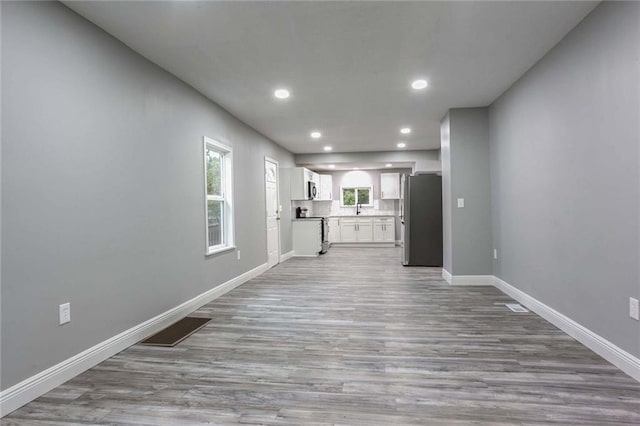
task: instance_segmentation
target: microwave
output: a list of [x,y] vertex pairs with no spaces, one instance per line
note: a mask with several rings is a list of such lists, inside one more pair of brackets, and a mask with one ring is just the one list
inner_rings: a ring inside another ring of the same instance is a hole
[[317,198],[317,191],[316,184],[313,182],[310,181],[307,183],[308,187],[308,191],[307,195],[309,200],[312,200]]

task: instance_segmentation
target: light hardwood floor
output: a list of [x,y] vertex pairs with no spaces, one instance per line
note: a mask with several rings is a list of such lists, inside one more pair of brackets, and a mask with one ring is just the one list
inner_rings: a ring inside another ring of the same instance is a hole
[[435,425],[476,424],[556,424],[587,425],[640,424],[640,384],[535,314],[513,314],[503,305],[512,300],[492,287],[449,287],[441,278],[440,268],[402,268],[399,249],[358,249],[334,248],[317,259],[291,259],[198,310],[195,315],[212,317],[211,323],[173,349],[135,345],[9,415],[1,424],[200,424],[335,425],[339,424],[378,425],[405,424]]

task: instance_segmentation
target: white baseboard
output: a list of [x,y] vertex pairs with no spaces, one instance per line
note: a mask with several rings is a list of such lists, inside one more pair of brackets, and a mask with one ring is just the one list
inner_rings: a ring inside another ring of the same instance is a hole
[[4,416],[96,365],[121,351],[168,326],[197,309],[266,271],[268,269],[265,263],[195,297],[153,318],[131,328],[80,353],[10,387],[0,393],[0,417]]
[[447,271],[443,267],[442,274],[444,280],[451,285],[456,286],[490,286],[494,285],[494,275],[452,275]]
[[609,341],[571,319],[497,277],[494,277],[494,285],[503,292],[511,297],[560,329],[611,363],[636,380],[640,381],[640,359],[625,351]]
[[294,253],[293,250],[289,251],[289,252],[281,254],[279,260],[280,263],[284,262],[292,257]]

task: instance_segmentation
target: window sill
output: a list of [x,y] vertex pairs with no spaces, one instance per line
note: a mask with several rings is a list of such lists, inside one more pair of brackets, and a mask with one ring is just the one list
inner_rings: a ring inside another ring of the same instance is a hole
[[227,246],[210,250],[208,250],[205,254],[206,257],[211,256],[225,252],[235,250],[236,246],[231,245],[233,246]]

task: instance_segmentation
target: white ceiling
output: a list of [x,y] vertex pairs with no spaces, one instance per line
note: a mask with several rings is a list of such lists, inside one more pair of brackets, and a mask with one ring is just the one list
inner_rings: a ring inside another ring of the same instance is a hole
[[[64,3],[152,61],[174,74],[265,135],[295,153],[321,152],[324,145],[332,145],[335,152],[391,150],[399,140],[406,140],[408,149],[439,149],[439,122],[448,108],[482,106],[490,104],[551,48],[595,6],[597,2],[218,2],[134,2],[86,1]],[[410,89],[410,81],[420,77],[428,79],[430,87],[419,93]],[[273,90],[284,86],[291,91],[291,97],[285,101],[273,98]],[[406,125],[414,129],[408,137],[400,137],[399,128]],[[311,140],[309,132],[318,129],[324,134],[321,140]]]

